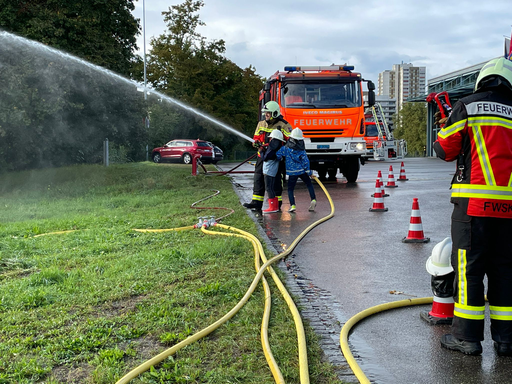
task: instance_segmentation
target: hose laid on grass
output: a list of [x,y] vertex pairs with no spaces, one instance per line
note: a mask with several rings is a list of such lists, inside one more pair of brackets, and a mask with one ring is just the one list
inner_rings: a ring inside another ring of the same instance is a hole
[[[259,281],[268,267],[275,262],[289,255],[301,240],[315,227],[333,217],[334,213],[334,205],[330,196],[321,182],[314,175],[313,178],[321,187],[329,200],[331,210],[330,214],[318,220],[309,226],[295,239],[287,250],[273,257],[264,263],[258,271],[245,295],[230,311],[221,318],[212,324],[156,356],[137,367],[121,378],[116,384],[122,384],[127,383],[133,379],[168,357],[174,354],[179,350],[188,345],[206,336],[212,332],[234,316],[245,304],[254,291]],[[309,376],[307,380],[309,381]]]
[[[271,308],[271,295],[270,288],[264,275],[261,278],[264,289],[264,294],[265,298],[264,305],[264,311],[261,328],[261,339],[263,351],[272,374],[276,383],[281,384],[285,383],[284,378],[271,351],[268,335],[268,330]],[[263,247],[258,239],[247,232],[220,224],[215,225],[225,229],[237,231],[242,234],[229,233],[210,231],[202,228],[203,232],[211,235],[234,236],[243,238],[251,242],[254,248],[256,273],[261,269],[260,264],[260,258],[265,262],[267,261],[264,255]]]
[[370,381],[363,372],[357,363],[350,350],[348,343],[348,336],[351,329],[354,325],[363,319],[377,313],[396,308],[409,306],[429,304],[433,302],[433,297],[424,297],[426,298],[409,299],[376,305],[360,312],[349,319],[342,328],[340,335],[340,344],[342,352],[346,359],[350,367],[361,384],[370,384]]
[[162,229],[133,229],[134,231],[146,233],[159,233],[175,231],[180,231],[185,230],[194,229],[194,226],[187,226],[183,227],[176,228]]

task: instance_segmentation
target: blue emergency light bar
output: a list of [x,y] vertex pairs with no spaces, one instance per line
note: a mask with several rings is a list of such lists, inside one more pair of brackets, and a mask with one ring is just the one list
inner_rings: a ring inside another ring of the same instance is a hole
[[345,66],[337,65],[332,65],[330,66],[288,66],[284,67],[284,70],[288,72],[303,71],[320,71],[339,70],[350,71],[354,70],[354,66],[350,66],[344,65]]

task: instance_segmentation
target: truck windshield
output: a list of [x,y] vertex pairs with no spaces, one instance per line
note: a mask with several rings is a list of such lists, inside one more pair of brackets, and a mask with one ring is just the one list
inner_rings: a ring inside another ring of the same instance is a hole
[[281,106],[293,108],[352,108],[361,106],[361,95],[359,82],[310,81],[305,82],[293,82],[284,83],[281,88]]
[[379,135],[378,130],[375,124],[367,124],[366,127],[366,132],[365,136],[370,137],[377,136]]

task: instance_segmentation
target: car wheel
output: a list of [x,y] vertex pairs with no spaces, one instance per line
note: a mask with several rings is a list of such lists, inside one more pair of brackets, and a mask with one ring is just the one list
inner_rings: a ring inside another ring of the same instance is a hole
[[161,155],[159,153],[155,153],[152,158],[154,163],[160,163],[162,159],[161,160]]
[[182,157],[182,162],[185,164],[191,164],[192,160],[192,158],[190,154],[189,153],[185,153]]

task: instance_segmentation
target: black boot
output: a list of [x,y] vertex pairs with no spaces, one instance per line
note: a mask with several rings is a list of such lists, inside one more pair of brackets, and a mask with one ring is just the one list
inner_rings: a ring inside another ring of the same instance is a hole
[[494,346],[497,352],[498,356],[512,356],[512,343],[504,343],[494,342]]
[[242,205],[246,208],[251,209],[261,210],[262,208],[263,202],[253,200],[249,203],[245,203]]
[[458,351],[468,355],[480,355],[482,352],[482,347],[480,341],[475,341],[475,342],[457,339],[457,338],[450,334],[444,334],[441,339],[441,345],[445,348],[452,350]]

